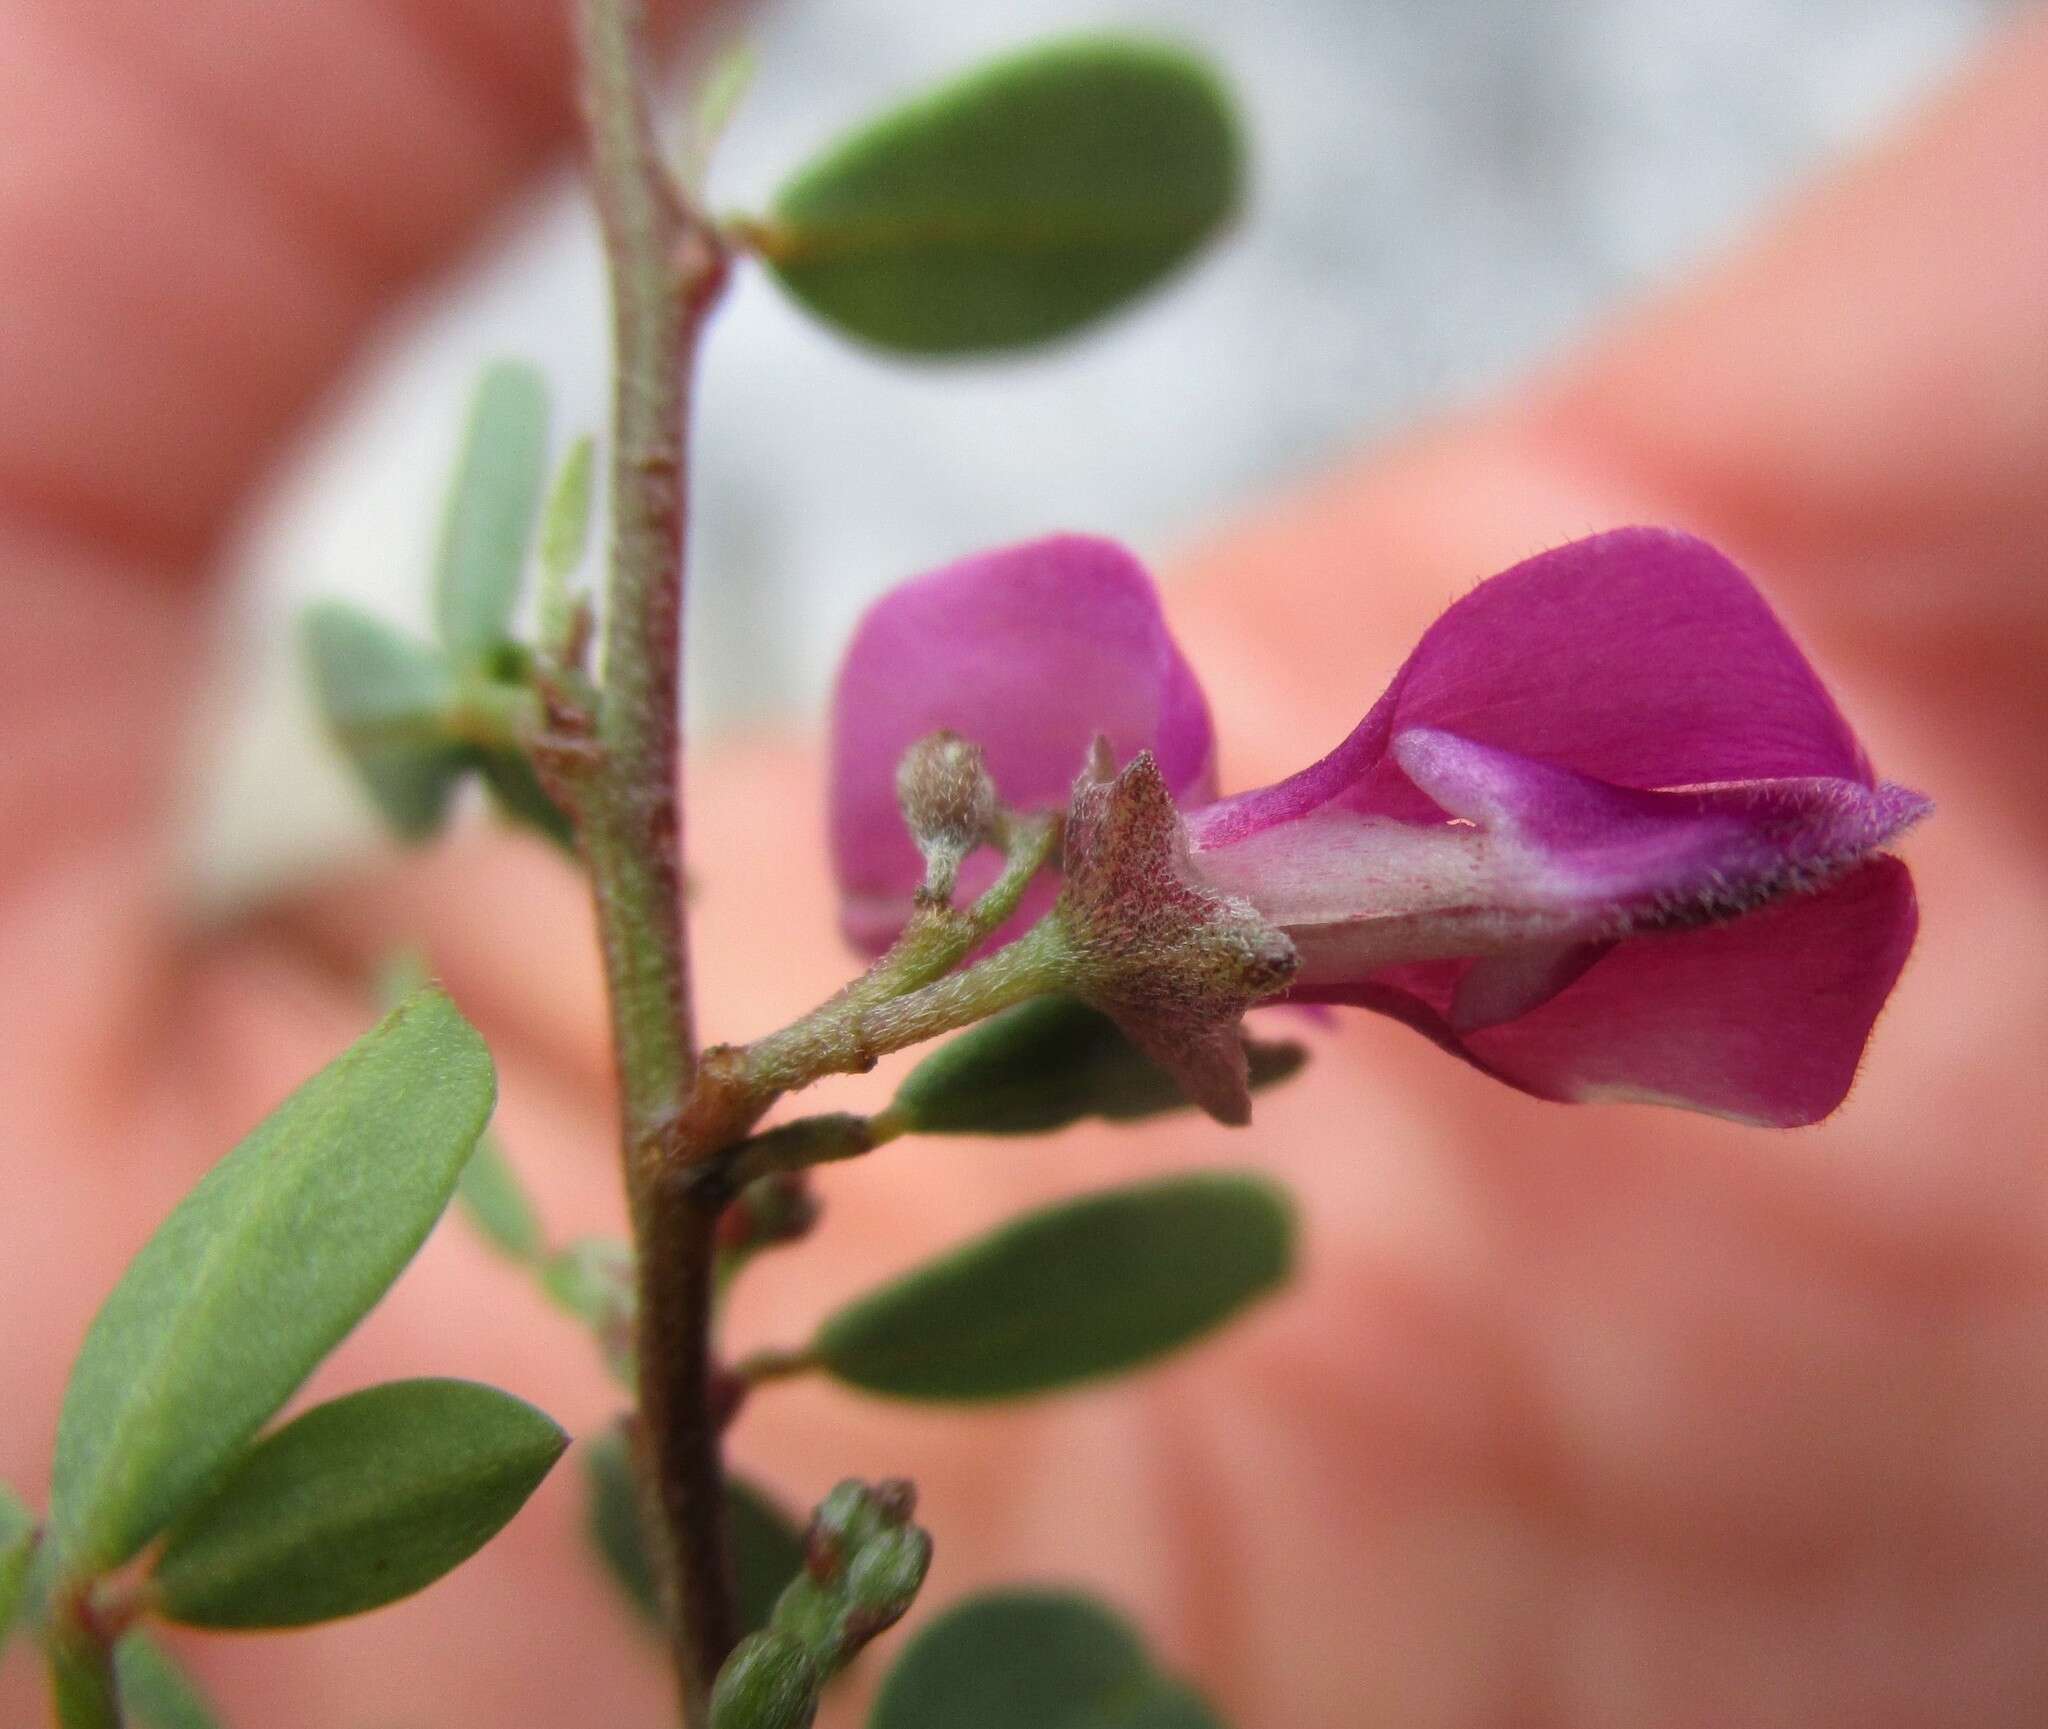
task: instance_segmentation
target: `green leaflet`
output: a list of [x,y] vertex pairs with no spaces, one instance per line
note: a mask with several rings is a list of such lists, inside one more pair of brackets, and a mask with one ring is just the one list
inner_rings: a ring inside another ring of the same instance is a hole
[[435,617],[441,642],[460,664],[482,664],[505,639],[519,593],[544,475],[549,395],[539,371],[522,363],[498,362],[485,369],[473,394],[463,447],[445,511],[434,582]]
[[567,1446],[567,1436],[544,1414],[506,1393],[467,1381],[424,1379],[383,1384],[314,1407],[249,1449],[207,1499],[173,1525],[151,1577],[160,1612],[169,1620],[217,1628],[287,1627],[335,1619],[382,1606],[427,1586],[476,1552],[518,1511]]
[[475,759],[498,813],[513,826],[531,828],[573,856],[577,852],[573,821],[549,796],[527,757],[516,750],[495,749],[478,752]]
[[1274,1184],[1246,1175],[1200,1173],[1093,1194],[1024,1216],[854,1302],[824,1322],[812,1348],[827,1371],[854,1386],[899,1397],[948,1401],[999,1399],[1043,1392],[1129,1368],[1189,1342],[1283,1282],[1292,1265],[1293,1208]]
[[658,1586],[642,1527],[634,1472],[626,1436],[616,1425],[583,1440],[579,1449],[588,1487],[586,1526],[592,1545],[616,1585],[648,1625],[659,1626],[661,1619]]
[[[1138,1051],[1108,1017],[1070,998],[1049,997],[1017,1005],[956,1036],[918,1064],[899,1089],[890,1111],[910,1133],[1019,1135],[1047,1133],[1093,1116],[1123,1122],[1192,1106],[1173,1078]],[[1255,1090],[1290,1077],[1307,1058],[1299,1044],[1247,1041],[1250,1082]]]
[[494,1136],[487,1132],[478,1139],[457,1183],[456,1200],[466,1220],[498,1253],[523,1264],[536,1262],[545,1250],[545,1233],[532,1203]]
[[144,1632],[136,1631],[123,1636],[115,1651],[115,1671],[123,1708],[130,1723],[141,1729],[221,1729],[220,1719],[194,1684],[163,1646]]
[[301,621],[302,635],[315,701],[327,728],[384,819],[401,838],[415,841],[430,837],[443,824],[454,788],[471,761],[466,748],[447,739],[444,719],[456,693],[455,674],[438,652],[350,605],[328,601],[309,608]]
[[754,243],[784,284],[814,312],[867,343],[920,355],[951,355],[1024,346],[1074,331],[1152,287],[1188,258],[1234,212],[1243,179],[1241,142],[1226,93],[1206,63],[1172,46],[1107,37],[1079,37],[1046,44],[995,62],[857,129],[797,174],[783,189]]
[[1120,1729],[1223,1729],[1219,1720],[1192,1689],[1157,1672],[1132,1629],[1092,1600],[1074,1593],[1007,1589],[967,1600],[923,1628],[909,1644],[885,1681],[868,1721],[868,1729]]
[[208,1489],[309,1372],[378,1300],[432,1229],[492,1108],[495,1078],[484,1044],[443,994],[424,990],[291,1095],[200,1181],[145,1244],[95,1318],[71,1373],[58,1426],[51,1527],[67,1566],[80,1571],[117,1567]]
[[568,579],[581,564],[586,553],[591,513],[596,442],[586,434],[572,444],[552,481],[543,511],[540,534],[540,556],[543,572],[557,579]]

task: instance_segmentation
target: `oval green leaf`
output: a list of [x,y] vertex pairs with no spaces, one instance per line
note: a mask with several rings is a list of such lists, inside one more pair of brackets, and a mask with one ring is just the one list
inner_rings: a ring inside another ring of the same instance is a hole
[[931,1622],[910,1642],[887,1677],[868,1721],[868,1729],[1111,1729],[1221,1729],[1220,1723],[1190,1688],[1158,1673],[1134,1632],[1120,1618],[1078,1593],[1007,1589],[971,1599]]
[[168,1620],[213,1628],[274,1628],[320,1623],[378,1608],[429,1585],[476,1552],[518,1511],[567,1446],[567,1436],[542,1412],[494,1388],[458,1380],[422,1379],[383,1384],[312,1408],[251,1448],[207,1499],[172,1526],[152,1576],[155,1606]]
[[427,990],[413,997],[293,1094],[202,1178],[140,1251],[94,1320],[70,1375],[59,1422],[53,1478],[52,1527],[67,1564],[80,1571],[117,1567],[210,1487],[258,1429],[385,1291],[433,1228],[492,1109],[495,1079],[486,1046],[444,994]]
[[455,696],[455,675],[440,654],[354,607],[332,601],[309,608],[302,619],[302,635],[315,701],[326,726],[384,820],[404,840],[429,838],[444,823],[452,791],[470,762],[466,748],[447,739],[443,718]]
[[[913,1070],[898,1092],[890,1111],[910,1133],[1018,1135],[1047,1133],[1093,1116],[1123,1122],[1192,1106],[1173,1078],[1135,1048],[1110,1018],[1070,998],[1048,997],[1025,1003],[988,1019],[940,1047]],[[1287,1078],[1302,1066],[1307,1054],[1298,1044],[1246,1041],[1251,1085],[1255,1090]]]
[[1291,1267],[1293,1212],[1283,1192],[1263,1179],[1234,1174],[1198,1174],[1105,1191],[1025,1216],[850,1305],[826,1321],[813,1346],[823,1366],[840,1380],[876,1393],[926,1400],[971,1401],[1036,1394],[1126,1369],[1192,1341],[1283,1281]]
[[115,1650],[115,1670],[123,1710],[129,1722],[141,1729],[221,1729],[220,1719],[199,1689],[161,1644],[140,1631],[124,1636]]
[[1001,60],[868,124],[837,144],[786,184],[753,243],[787,287],[814,312],[860,339],[890,349],[926,356],[1022,347],[1076,330],[1152,287],[1190,256],[1237,207],[1243,173],[1239,133],[1221,83],[1204,61],[1170,46],[1109,38],[1059,41]]
[[523,363],[498,362],[485,369],[473,394],[463,447],[446,508],[435,575],[435,614],[440,640],[464,664],[481,664],[506,639],[510,619],[517,602],[544,478],[549,403],[545,381],[536,369]]

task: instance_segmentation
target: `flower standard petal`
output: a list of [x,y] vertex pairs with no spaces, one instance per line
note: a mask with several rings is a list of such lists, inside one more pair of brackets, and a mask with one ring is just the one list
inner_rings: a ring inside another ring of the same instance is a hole
[[1220,846],[1330,803],[1413,818],[1430,812],[1388,754],[1395,733],[1415,725],[1439,728],[1626,786],[1653,787],[1768,778],[1819,776],[1871,782],[1868,762],[1821,682],[1752,582],[1725,556],[1697,539],[1665,529],[1635,527],[1590,537],[1537,556],[1480,584],[1438,618],[1369,713],[1335,750],[1285,781],[1223,801],[1190,818],[1197,846]]
[[[1109,736],[1121,761],[1149,748],[1174,795],[1199,802],[1213,792],[1214,742],[1206,700],[1169,633],[1150,577],[1130,554],[1107,540],[1064,534],[969,558],[905,584],[880,600],[863,619],[841,670],[832,705],[831,841],[847,934],[861,948],[880,948],[900,929],[923,868],[898,814],[895,776],[905,750],[943,728],[980,747],[1004,802],[1018,808],[1061,806],[1096,734]],[[978,884],[972,865],[962,878],[968,893]]]

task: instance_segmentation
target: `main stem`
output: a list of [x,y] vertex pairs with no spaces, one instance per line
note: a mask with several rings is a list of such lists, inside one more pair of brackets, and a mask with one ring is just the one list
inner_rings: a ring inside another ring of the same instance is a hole
[[577,0],[583,103],[611,284],[616,372],[611,480],[612,533],[595,761],[579,792],[579,831],[594,888],[621,1096],[621,1151],[639,1266],[639,1462],[668,1613],[685,1724],[706,1724],[711,1683],[737,1635],[710,1342],[714,1233],[723,1198],[707,1185],[662,1179],[696,1064],[682,895],[679,716],[687,494],[687,418],[699,335],[728,272],[722,237],[685,200],[662,162],[648,101],[643,17],[637,0]]

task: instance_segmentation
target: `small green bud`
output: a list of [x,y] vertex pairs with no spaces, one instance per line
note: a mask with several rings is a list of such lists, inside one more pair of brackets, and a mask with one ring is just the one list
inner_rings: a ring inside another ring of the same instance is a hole
[[800,1573],[784,1590],[776,1603],[771,1625],[814,1652],[829,1654],[836,1644],[835,1628],[839,1612],[838,1596],[835,1587],[820,1584],[807,1573]]
[[928,1570],[932,1554],[932,1540],[922,1528],[901,1526],[883,1531],[859,1551],[848,1566],[843,1589],[846,1611],[840,1630],[840,1662],[849,1659],[854,1651],[900,1620],[912,1604]]
[[910,1522],[916,1506],[915,1487],[905,1480],[893,1479],[871,1485],[852,1479],[838,1484],[818,1507],[807,1533],[804,1569],[783,1591],[774,1609],[770,1629],[807,1652],[823,1677],[838,1671],[865,1645],[907,1613],[928,1570],[933,1546],[928,1533]]
[[738,1645],[721,1670],[712,1692],[711,1729],[810,1729],[817,1715],[823,1679],[819,1667],[803,1644],[786,1633],[774,1629],[748,1637]]

